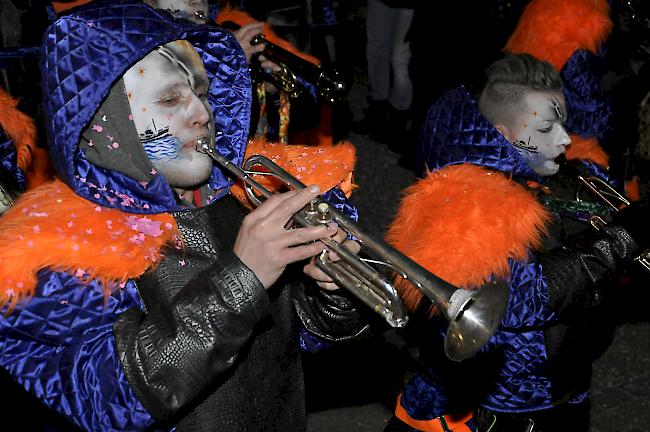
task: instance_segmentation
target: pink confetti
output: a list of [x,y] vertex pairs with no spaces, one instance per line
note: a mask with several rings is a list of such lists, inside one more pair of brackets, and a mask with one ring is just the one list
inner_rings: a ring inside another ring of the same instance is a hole
[[127,226],[133,230],[142,233],[142,235],[148,235],[152,237],[156,237],[160,236],[163,232],[161,228],[160,229],[161,222],[152,220],[145,217],[140,218],[135,216],[128,216],[126,219]]
[[173,226],[172,224],[168,222],[168,223],[165,224],[165,228],[168,230],[171,230]]
[[95,193],[93,196],[97,199],[101,198],[100,197],[100,194],[99,193]]
[[97,212],[101,212],[102,210],[103,209],[99,206],[96,206],[94,210]]
[[32,248],[34,244],[32,240],[30,240],[27,242],[27,246],[30,248]]
[[139,183],[142,187],[146,189],[147,186],[149,182],[147,181],[140,181]]
[[83,269],[79,268],[78,267],[75,273],[75,276],[78,278],[83,278],[86,274],[86,273]]
[[132,114],[129,114],[128,117],[129,120],[132,121],[133,121],[134,118]]
[[178,262],[181,267],[184,267],[186,264],[185,260],[179,260]]
[[116,149],[120,147],[120,144],[118,142],[114,142],[110,145],[112,145],[112,147]]
[[157,174],[157,172],[155,168],[153,168],[150,172],[150,174],[155,175]]
[[88,140],[90,141],[86,144],[90,147],[93,147],[94,145],[93,141],[92,140]]
[[97,132],[100,133],[103,131],[103,127],[99,125],[93,125],[92,129]]
[[40,231],[40,227],[39,225],[35,225],[34,227],[33,225],[33,232],[36,233],[40,233],[41,229]]
[[114,137],[110,135],[107,134],[107,139],[108,137],[109,141],[113,141],[114,139]]

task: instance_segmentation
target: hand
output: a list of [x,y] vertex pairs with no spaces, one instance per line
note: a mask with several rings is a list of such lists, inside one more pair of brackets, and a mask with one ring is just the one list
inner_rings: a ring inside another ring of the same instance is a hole
[[[316,257],[313,257],[307,265],[303,269],[304,273],[313,279],[320,288],[330,291],[334,291],[340,288],[333,280],[316,265]],[[347,234],[344,230],[337,228],[337,233],[331,238],[338,243],[342,243],[349,251],[355,254],[359,253],[361,247],[359,243],[353,240],[346,240]],[[337,261],[340,259],[336,253],[330,250],[327,257],[331,261]]]
[[288,264],[315,256],[324,249],[323,243],[314,241],[335,235],[337,231],[331,227],[324,226],[290,229],[285,228],[291,220],[292,216],[318,195],[319,187],[315,185],[304,189],[274,195],[245,217],[235,242],[234,252],[245,265],[253,271],[266,290],[280,277]]
[[[260,53],[264,50],[266,45],[263,43],[252,45],[251,40],[256,36],[262,32],[264,23],[260,22],[253,22],[255,23],[250,23],[243,26],[233,33],[234,35],[244,51],[248,63],[251,62],[253,55]],[[264,56],[260,55],[259,60],[263,68],[271,69],[274,72],[279,72],[280,68],[277,64],[265,58]]]

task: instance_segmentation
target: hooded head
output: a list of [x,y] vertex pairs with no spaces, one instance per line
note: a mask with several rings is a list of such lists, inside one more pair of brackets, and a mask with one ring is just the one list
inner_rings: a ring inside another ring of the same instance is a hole
[[216,198],[225,195],[230,184],[220,169],[212,164],[208,156],[196,153],[189,144],[199,137],[208,137],[222,154],[237,163],[241,163],[248,134],[251,84],[244,55],[235,39],[227,32],[212,26],[194,25],[184,20],[176,22],[167,13],[157,11],[138,1],[107,2],[98,0],[55,22],[46,34],[42,66],[46,122],[53,163],[61,178],[80,195],[101,205],[136,213],[155,213],[178,209],[179,205],[172,187],[193,187],[208,179]]

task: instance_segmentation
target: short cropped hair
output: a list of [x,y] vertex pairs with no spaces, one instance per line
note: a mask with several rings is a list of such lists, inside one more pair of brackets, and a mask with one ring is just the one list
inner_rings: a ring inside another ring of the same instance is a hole
[[537,91],[553,93],[562,93],[562,80],[558,71],[548,62],[539,60],[528,54],[522,53],[520,54],[508,54],[503,58],[492,63],[486,70],[487,80],[480,95],[478,107],[480,111],[493,125],[502,124],[509,127],[521,110],[525,95],[531,91]]

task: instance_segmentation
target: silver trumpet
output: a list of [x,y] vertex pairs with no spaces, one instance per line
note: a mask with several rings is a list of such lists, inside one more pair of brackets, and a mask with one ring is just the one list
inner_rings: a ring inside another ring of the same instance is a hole
[[[445,353],[451,360],[460,361],[474,356],[496,331],[504,315],[508,297],[508,289],[504,282],[489,284],[477,291],[459,289],[426,270],[406,256],[381,240],[368,236],[350,219],[327,202],[317,198],[307,205],[292,218],[299,225],[305,227],[334,222],[359,242],[364,253],[378,259],[362,258],[330,239],[321,240],[327,248],[317,258],[317,265],[340,286],[348,290],[385,319],[393,327],[404,327],[408,321],[408,316],[395,288],[385,276],[371,265],[382,266],[396,272],[416,287],[435,304],[449,323],[445,341]],[[274,194],[257,182],[252,175],[275,176],[292,189],[305,188],[304,184],[264,156],[254,155],[247,159],[241,168],[220,154],[208,139],[198,139],[196,145],[197,151],[210,155],[217,163],[243,182],[248,197],[256,206]],[[341,258],[337,261],[328,260],[328,250],[333,251]],[[255,167],[263,167],[265,171],[258,171]]]
[[[619,192],[606,182],[598,177],[592,176],[587,176],[577,175],[578,183],[575,195],[575,199],[578,203],[583,201],[581,194],[582,186],[586,187],[601,203],[609,207],[616,212],[632,203],[626,196]],[[646,249],[639,254],[634,260],[644,267],[648,271],[650,271],[650,249]],[[597,215],[592,215],[590,219],[590,223],[597,231],[608,225],[607,222],[601,217]]]

